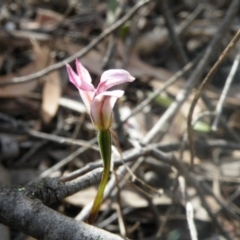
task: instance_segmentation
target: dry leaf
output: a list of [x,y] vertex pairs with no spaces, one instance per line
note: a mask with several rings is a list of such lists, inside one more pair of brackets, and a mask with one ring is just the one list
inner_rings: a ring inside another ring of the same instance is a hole
[[[43,90],[41,113],[41,116],[44,122],[44,123],[48,124],[56,114],[58,109],[59,104],[59,100],[61,96],[61,81],[59,73],[59,71],[54,71],[47,75]],[[52,59],[50,64],[54,64],[55,61]]]
[[46,31],[50,31],[54,30],[63,19],[63,15],[49,9],[46,9],[38,8],[36,14],[35,20],[29,19],[31,20],[23,19],[25,20],[20,20],[20,26],[22,30],[27,30],[24,32],[28,33],[27,32],[31,33],[30,31],[34,30],[43,29]]
[[[174,75],[170,72],[163,68],[157,67],[153,67],[138,58],[137,55],[132,54],[129,60],[128,66],[127,66],[126,70],[127,70],[135,77],[139,77],[140,79],[143,75],[146,76],[153,77],[163,81],[165,81]],[[101,75],[102,71],[102,59],[103,57],[101,53],[95,50],[91,50],[88,54],[84,55],[81,59],[82,64],[92,73],[96,74],[97,75]],[[74,54],[84,48],[80,45],[75,44],[71,43],[66,44],[66,42],[61,41],[57,41],[56,46],[60,49],[68,52],[70,56],[71,55]],[[116,67],[120,68],[121,67],[121,63],[122,62],[118,61],[116,63]]]
[[60,21],[61,22],[63,20],[63,16],[60,14],[56,12],[49,9],[38,9],[37,12],[36,22],[43,28],[49,30],[54,30]]
[[81,191],[66,198],[64,201],[69,203],[73,205],[81,207],[86,205],[90,202],[93,201],[96,195],[97,189],[93,186],[86,189],[82,190]]
[[[46,63],[48,56],[47,52],[36,43],[33,44],[33,49],[35,53],[36,57],[34,61],[26,66],[20,69],[18,73],[18,75],[14,74],[9,74],[5,76],[0,76],[0,82],[6,82],[10,79],[15,78],[13,77],[25,76],[36,72],[40,70],[46,66]],[[10,85],[0,87],[0,96],[1,98],[22,96],[29,92],[33,91],[36,87],[37,87],[38,83],[35,79],[34,81],[30,81],[28,82]]]
[[59,105],[63,107],[67,108],[80,113],[86,113],[87,111],[86,106],[82,103],[78,101],[62,97],[59,100]]

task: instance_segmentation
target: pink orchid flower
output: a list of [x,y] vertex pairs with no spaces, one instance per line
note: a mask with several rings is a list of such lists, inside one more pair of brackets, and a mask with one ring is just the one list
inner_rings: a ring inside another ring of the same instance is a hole
[[87,69],[76,59],[76,65],[77,75],[69,65],[67,65],[67,69],[69,77],[69,79],[76,87],[78,89],[83,101],[85,104],[90,114],[93,123],[97,129],[102,131],[110,128],[112,121],[112,110],[117,99],[121,97],[125,92],[122,90],[118,90],[106,91],[111,87],[127,82],[131,82],[135,80],[127,71],[121,69],[109,70],[105,71],[102,75],[99,84],[96,89],[92,84],[92,80],[90,75]]

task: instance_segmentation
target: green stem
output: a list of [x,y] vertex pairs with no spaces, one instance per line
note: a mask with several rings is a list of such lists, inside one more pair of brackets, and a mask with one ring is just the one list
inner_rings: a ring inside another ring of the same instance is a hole
[[104,167],[101,180],[96,197],[95,197],[91,212],[89,216],[88,221],[89,224],[93,224],[93,223],[96,218],[100,208],[103,200],[104,192],[106,185],[107,184],[110,172],[111,160],[111,135],[109,130],[105,130],[103,131],[99,131],[98,138],[101,156],[103,160],[103,163]]

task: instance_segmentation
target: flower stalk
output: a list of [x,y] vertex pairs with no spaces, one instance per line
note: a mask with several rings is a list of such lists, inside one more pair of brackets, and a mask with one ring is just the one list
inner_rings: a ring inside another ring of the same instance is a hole
[[96,218],[102,203],[104,195],[104,191],[109,178],[110,173],[111,161],[111,134],[109,129],[103,131],[99,131],[98,136],[98,141],[100,149],[101,156],[103,160],[104,169],[103,172],[100,184],[98,190],[97,194],[94,200],[90,215],[89,214],[88,222],[89,224],[93,224],[93,223]]

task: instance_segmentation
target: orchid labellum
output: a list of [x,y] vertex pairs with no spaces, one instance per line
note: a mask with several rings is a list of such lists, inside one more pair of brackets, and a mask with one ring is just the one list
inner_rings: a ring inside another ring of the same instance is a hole
[[90,114],[93,123],[96,128],[99,132],[98,136],[98,140],[100,148],[101,156],[103,160],[104,164],[104,168],[100,185],[99,186],[98,192],[95,198],[91,212],[88,221],[91,225],[95,219],[100,208],[103,197],[105,187],[109,178],[111,161],[111,138],[110,129],[112,122],[113,108],[115,103],[117,99],[124,95],[124,90],[116,90],[106,91],[110,88],[117,85],[128,82],[132,82],[135,78],[130,75],[127,71],[121,69],[109,70],[105,71],[102,75],[99,84],[96,89],[92,84],[92,80],[90,75],[87,69],[76,59],[76,65],[77,75],[69,65],[67,65],[67,69],[69,77],[69,79],[75,86],[78,89],[83,101],[85,104]]

